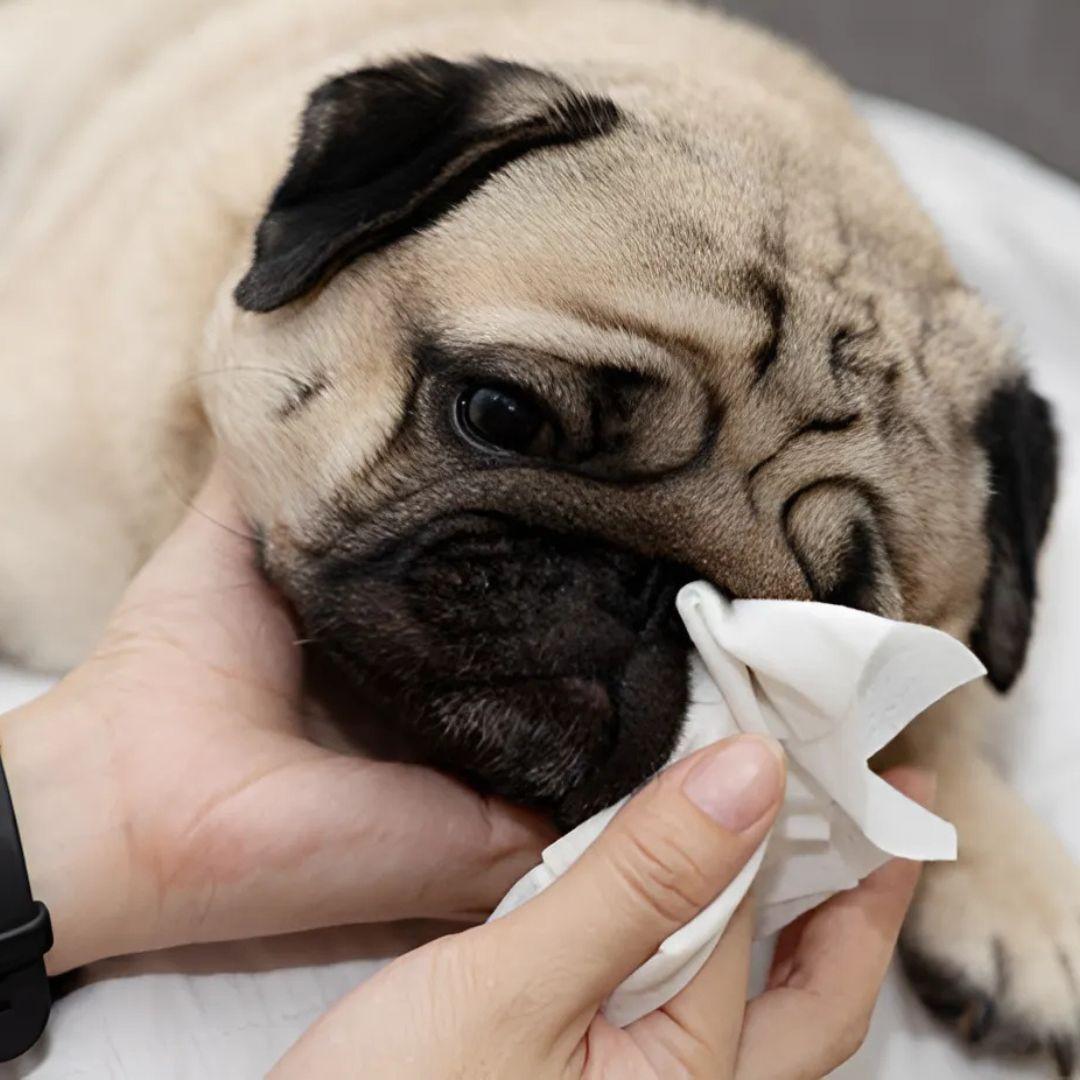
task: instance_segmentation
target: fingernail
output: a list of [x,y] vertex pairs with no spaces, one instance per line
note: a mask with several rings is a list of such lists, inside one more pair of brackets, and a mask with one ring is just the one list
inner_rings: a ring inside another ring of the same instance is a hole
[[778,800],[781,791],[783,753],[778,743],[767,737],[748,735],[728,739],[695,765],[683,781],[682,789],[688,798],[717,823],[732,832],[742,832],[758,821]]

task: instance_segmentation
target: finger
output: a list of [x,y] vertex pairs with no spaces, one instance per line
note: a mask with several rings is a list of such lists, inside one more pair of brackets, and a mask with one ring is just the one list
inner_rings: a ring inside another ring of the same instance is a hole
[[667,770],[630,801],[564,877],[527,904],[492,926],[494,942],[503,936],[513,976],[521,986],[559,974],[559,1010],[564,1018],[578,1015],[599,1003],[617,985],[652,954],[664,939],[695,916],[729,884],[762,841],[774,819],[782,797],[784,774],[782,752],[772,740],[743,735],[709,747]]
[[253,535],[238,506],[225,466],[219,462],[214,464],[200,489],[191,501],[179,524],[132,583],[136,589],[173,584],[189,584],[193,581],[210,585],[235,582],[238,577],[257,578]]
[[627,1028],[660,1076],[686,1073],[692,1076],[729,1077],[733,1074],[745,1006],[755,914],[751,895],[738,908],[716,948],[695,978],[666,1005]]
[[[862,881],[856,888],[838,894],[786,930],[779,942],[768,989],[747,1006],[735,1075],[746,1080],[820,1078],[852,1055],[862,1042],[922,865],[895,858]],[[885,777],[904,793],[927,806],[932,799],[933,778],[917,769],[895,769]]]
[[175,941],[206,941],[279,934],[334,925],[425,917],[469,919],[487,913],[517,878],[538,861],[540,850],[553,839],[549,828],[532,814],[498,802],[484,800],[454,780],[422,767],[368,761],[337,755],[286,736],[261,733],[251,757],[262,762],[258,773],[207,810],[185,837],[186,858],[182,852],[165,890],[177,899],[177,910],[197,912],[198,923],[168,927]]

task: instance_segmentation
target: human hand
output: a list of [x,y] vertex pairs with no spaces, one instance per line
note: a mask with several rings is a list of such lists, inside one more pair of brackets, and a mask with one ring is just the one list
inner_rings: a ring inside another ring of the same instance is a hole
[[[439,1080],[459,1076],[558,1078],[736,1077],[747,1080],[821,1077],[852,1054],[862,1039],[918,875],[918,864],[896,860],[788,928],[778,944],[767,991],[746,1004],[752,920],[750,901],[740,907],[714,953],[695,978],[665,1006],[620,1031],[599,1012],[606,996],[673,932],[692,918],[728,885],[757,847],[775,818],[782,797],[783,765],[768,742],[744,736],[703,750],[667,770],[633,799],[571,869],[538,897],[496,922],[436,941],[392,963],[347,997],[311,1028],[276,1067],[275,1080],[320,1076]],[[928,779],[912,770],[897,770],[889,778],[914,798],[927,799]]]
[[185,943],[272,934],[343,923],[419,917],[478,918],[535,862],[550,834],[533,816],[480,796],[430,769],[345,756],[313,745],[301,733],[301,654],[288,610],[256,571],[253,545],[221,474],[215,471],[182,524],[131,584],[94,655],[43,697],[0,718],[0,743],[36,898],[51,910],[56,943],[46,962],[54,974],[102,957]]

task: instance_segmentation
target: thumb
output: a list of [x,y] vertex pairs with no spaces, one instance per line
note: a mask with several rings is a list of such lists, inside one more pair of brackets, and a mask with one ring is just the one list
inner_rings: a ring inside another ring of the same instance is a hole
[[191,587],[193,582],[210,587],[233,587],[239,582],[260,581],[256,565],[254,539],[238,505],[224,464],[219,460],[213,466],[176,527],[138,573],[127,591],[126,597],[140,600],[163,593]]
[[[295,644],[297,633],[288,606],[260,572],[255,540],[238,506],[223,464],[216,463],[180,523],[136,575],[111,617],[98,653],[127,652],[132,642],[168,646],[156,658],[203,664],[206,675],[226,673],[236,689],[253,687],[271,692],[278,707],[266,713],[280,719],[281,706],[295,703],[301,672],[302,654]],[[258,715],[262,707],[249,710],[248,715]]]
[[559,1007],[567,1018],[599,1004],[620,982],[654,953],[663,940],[705,908],[735,877],[767,834],[781,803],[785,776],[782,751],[772,739],[749,735],[728,739],[702,750],[660,774],[619,812],[605,831],[562,878],[529,903],[489,927],[507,936],[504,956],[513,957],[517,976],[524,985],[544,985],[557,972]]

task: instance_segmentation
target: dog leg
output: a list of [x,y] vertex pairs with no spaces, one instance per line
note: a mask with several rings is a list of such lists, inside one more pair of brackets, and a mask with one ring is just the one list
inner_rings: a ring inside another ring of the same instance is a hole
[[1080,871],[1062,844],[1006,784],[979,750],[979,711],[971,711],[975,689],[957,692],[921,717],[902,741],[908,760],[935,770],[938,778],[937,812],[957,825],[960,853],[957,862],[927,865],[901,939],[901,959],[916,992],[932,1013],[955,1029],[968,1043],[999,1053],[1051,1053],[1062,1076],[1071,1075],[1080,1045]]

